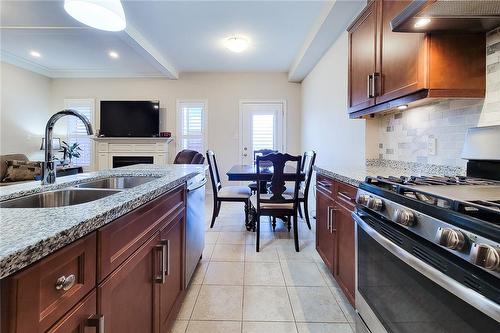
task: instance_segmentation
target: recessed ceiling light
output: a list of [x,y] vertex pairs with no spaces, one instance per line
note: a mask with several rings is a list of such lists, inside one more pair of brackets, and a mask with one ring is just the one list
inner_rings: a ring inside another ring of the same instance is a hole
[[68,14],[77,20],[91,27],[102,30],[111,31],[120,31],[126,28],[126,20],[123,8],[120,0],[64,0],[64,8]]
[[431,22],[431,19],[429,18],[418,18],[414,26],[416,28],[420,28],[425,26]]
[[234,36],[226,39],[224,44],[226,48],[233,52],[238,53],[242,52],[243,51],[248,48],[249,44],[249,42],[247,39],[240,36]]
[[396,108],[399,110],[404,110],[408,108],[408,105],[406,104],[402,105],[400,105]]
[[32,57],[39,58],[41,57],[41,54],[37,51],[34,50],[30,51],[30,54]]
[[118,53],[114,51],[110,51],[108,54],[110,58],[114,59],[118,59],[119,58],[119,54]]

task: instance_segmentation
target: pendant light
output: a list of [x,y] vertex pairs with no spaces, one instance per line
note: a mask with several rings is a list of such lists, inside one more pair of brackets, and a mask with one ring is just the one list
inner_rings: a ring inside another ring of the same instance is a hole
[[68,14],[77,20],[91,27],[102,30],[111,31],[120,31],[126,28],[126,21],[124,11],[120,0],[64,0],[64,8]]

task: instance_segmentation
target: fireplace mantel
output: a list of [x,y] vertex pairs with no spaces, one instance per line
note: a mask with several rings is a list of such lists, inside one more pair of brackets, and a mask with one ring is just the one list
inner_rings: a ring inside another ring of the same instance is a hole
[[154,165],[166,165],[169,159],[168,152],[168,144],[174,140],[171,138],[158,137],[154,138],[130,138],[126,137],[122,138],[112,138],[96,137],[92,139],[96,142],[96,152],[97,170],[103,170],[113,168],[113,156],[137,156],[152,157]]

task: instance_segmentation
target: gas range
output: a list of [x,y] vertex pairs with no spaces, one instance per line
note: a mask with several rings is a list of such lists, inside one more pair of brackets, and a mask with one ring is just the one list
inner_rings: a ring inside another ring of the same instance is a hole
[[461,176],[451,177],[437,177],[414,176],[410,177],[367,177],[365,182],[361,184],[356,199],[359,206],[380,216],[433,243],[495,276],[500,278],[500,181]]

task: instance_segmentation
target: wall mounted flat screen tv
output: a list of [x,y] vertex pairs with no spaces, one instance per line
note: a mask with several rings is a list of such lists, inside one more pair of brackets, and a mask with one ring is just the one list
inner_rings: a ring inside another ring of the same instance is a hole
[[159,116],[160,114],[159,101],[100,101],[100,136],[109,137],[159,137]]

